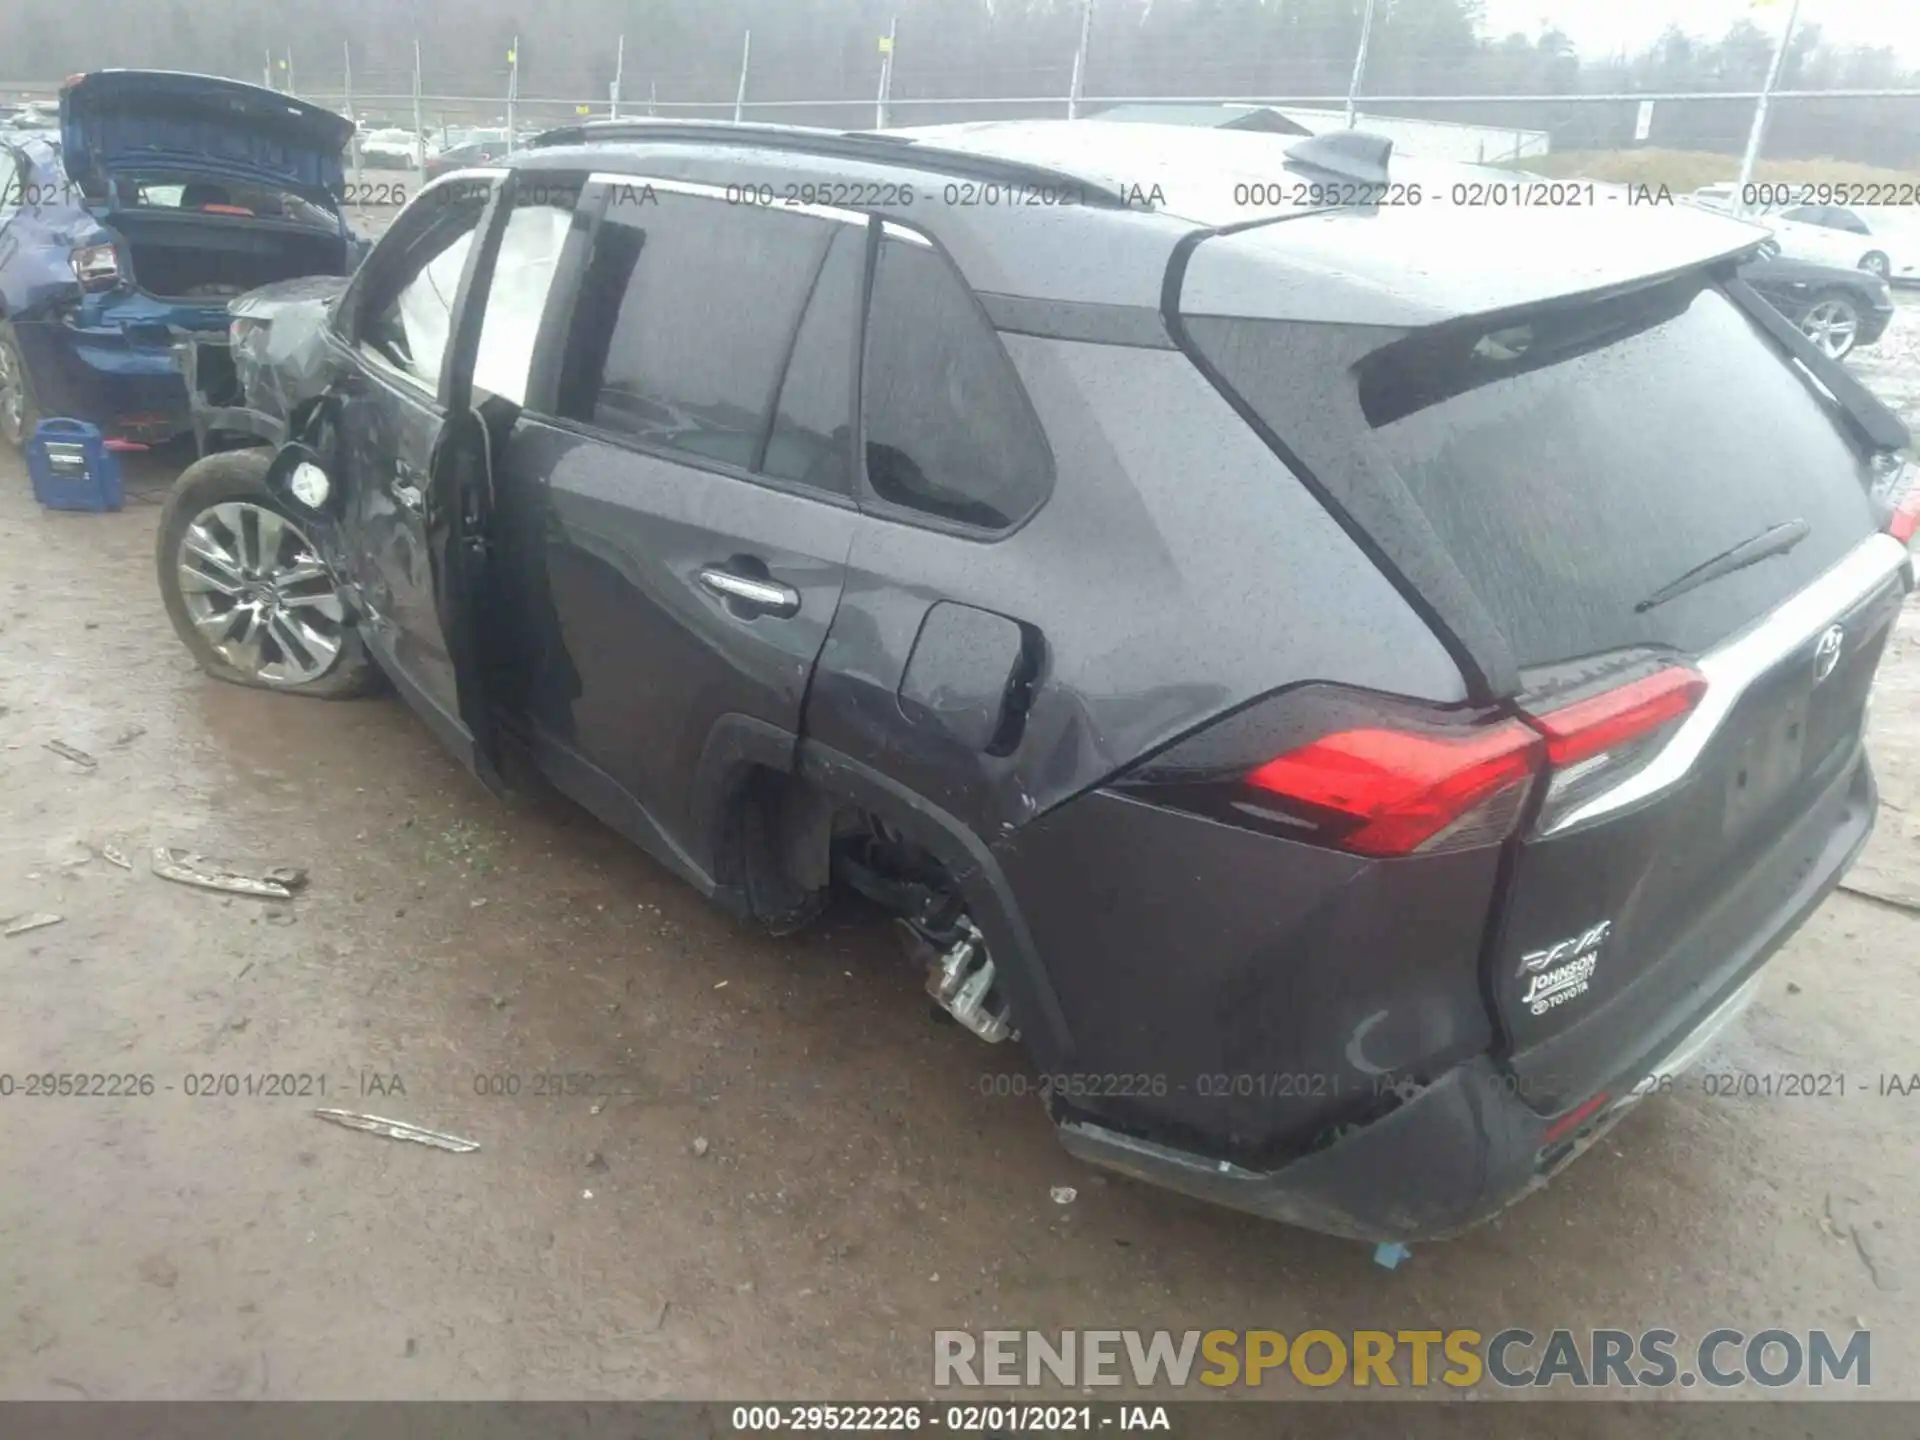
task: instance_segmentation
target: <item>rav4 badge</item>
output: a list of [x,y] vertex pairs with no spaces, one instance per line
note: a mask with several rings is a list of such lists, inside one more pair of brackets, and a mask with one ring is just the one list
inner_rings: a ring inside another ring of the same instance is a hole
[[1518,974],[1531,977],[1521,1001],[1537,1016],[1586,992],[1597,967],[1601,948],[1610,931],[1611,920],[1603,921],[1580,934],[1543,949],[1528,952],[1522,957]]

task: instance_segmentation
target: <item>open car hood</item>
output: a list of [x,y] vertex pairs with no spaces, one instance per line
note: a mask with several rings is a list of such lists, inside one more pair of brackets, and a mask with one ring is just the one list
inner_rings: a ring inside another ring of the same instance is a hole
[[63,159],[69,175],[77,184],[102,183],[117,173],[151,171],[207,175],[272,185],[336,207],[344,192],[343,152],[354,128],[346,117],[264,88],[216,77],[166,71],[104,70],[77,77],[61,89],[59,114]]

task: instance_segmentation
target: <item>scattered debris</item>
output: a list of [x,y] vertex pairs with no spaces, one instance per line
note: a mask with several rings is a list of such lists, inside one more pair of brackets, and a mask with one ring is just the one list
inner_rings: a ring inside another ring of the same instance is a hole
[[726,980],[722,980],[712,987],[716,990],[726,988],[730,982]]
[[412,1337],[408,1337],[404,1345],[404,1358],[412,1358],[416,1356],[418,1351],[418,1343],[416,1338]]
[[669,1297],[661,1302],[655,1317],[652,1328],[656,1331],[661,1330],[671,1305],[671,1301]]
[[602,1113],[605,1107],[604,1101],[596,1100],[590,1107],[589,1113],[596,1116]]
[[63,916],[47,913],[31,913],[13,919],[6,923],[3,933],[6,938],[10,938],[63,922]]
[[1063,1206],[1072,1204],[1077,1198],[1077,1190],[1070,1186],[1056,1186],[1051,1188],[1050,1193],[1051,1198],[1055,1204]]
[[315,1109],[313,1115],[347,1128],[361,1130],[400,1140],[407,1140],[456,1153],[467,1153],[479,1149],[479,1142],[427,1129],[407,1123],[338,1109]]
[[111,864],[123,870],[132,871],[133,867],[132,863],[122,852],[112,845],[102,845],[99,852],[102,858]]
[[1786,987],[1787,994],[1798,994],[1802,993],[1802,987],[1796,982],[1788,981]]
[[236,980],[243,979],[251,970],[254,966],[254,962],[250,959],[233,978]]
[[1848,873],[1838,888],[1847,893],[1904,913],[1920,913],[1920,890],[1903,868],[1881,866],[1870,856],[1857,863]]
[[609,1171],[610,1167],[602,1154],[596,1150],[590,1154],[586,1164],[586,1170],[595,1173],[605,1173]]
[[1411,1252],[1407,1246],[1398,1242],[1382,1242],[1377,1244],[1373,1253],[1374,1264],[1393,1271],[1405,1260],[1410,1258]]
[[96,769],[98,762],[92,755],[58,740],[46,741],[46,748],[61,757],[89,771]]
[[139,725],[132,725],[124,729],[111,743],[113,749],[123,749],[146,733],[146,727]]
[[200,855],[167,847],[155,847],[152,859],[152,872],[161,878],[199,888],[265,898],[292,899],[294,892],[306,886],[308,875],[303,868],[275,867],[258,874],[248,874]]
[[592,1189],[584,1189],[582,1192],[582,1198],[586,1200],[590,1200],[594,1197]]
[[706,1137],[702,1136],[694,1139],[691,1146],[691,1152],[696,1157],[703,1157],[709,1152],[710,1144]]

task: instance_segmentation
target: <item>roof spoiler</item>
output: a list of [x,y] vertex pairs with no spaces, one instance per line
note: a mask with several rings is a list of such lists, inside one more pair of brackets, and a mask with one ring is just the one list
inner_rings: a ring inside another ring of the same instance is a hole
[[1726,281],[1726,291],[1754,321],[1782,344],[1837,401],[1858,435],[1873,449],[1884,453],[1904,450],[1912,443],[1911,431],[1900,415],[1879,399],[1836,361],[1831,359],[1746,282],[1730,275]]
[[1354,130],[1339,130],[1313,136],[1288,146],[1285,153],[1291,166],[1321,172],[1341,179],[1372,186],[1385,186],[1389,181],[1388,167],[1393,142],[1386,137]]

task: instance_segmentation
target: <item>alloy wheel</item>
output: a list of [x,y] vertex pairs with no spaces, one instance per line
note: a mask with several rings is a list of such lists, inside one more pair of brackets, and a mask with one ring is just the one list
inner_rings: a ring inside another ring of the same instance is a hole
[[223,658],[235,668],[268,683],[294,687],[323,677],[339,656],[344,639],[345,612],[328,571],[307,536],[289,519],[259,504],[233,500],[212,506],[200,513],[183,535],[177,558],[178,583],[189,617]]
[[1854,348],[1858,329],[1858,315],[1846,301],[1830,299],[1814,305],[1801,320],[1801,331],[1830,359],[1840,360]]

